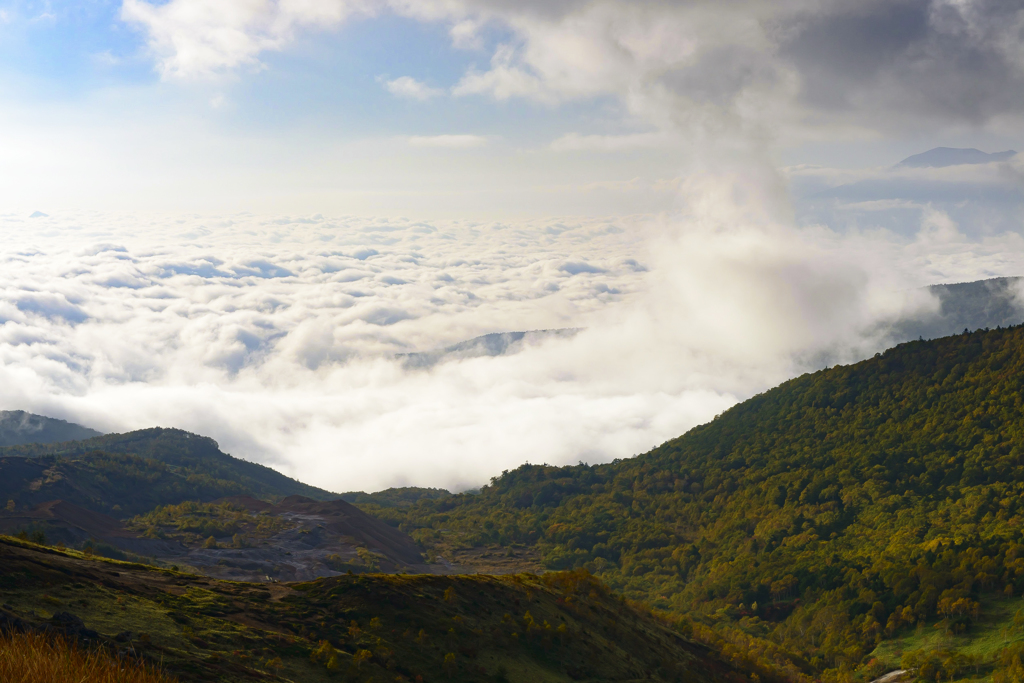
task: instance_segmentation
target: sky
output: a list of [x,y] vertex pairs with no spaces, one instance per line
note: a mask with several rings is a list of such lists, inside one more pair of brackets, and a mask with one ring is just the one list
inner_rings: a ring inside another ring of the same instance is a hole
[[[936,147],[1024,151],[1024,7],[1014,0],[725,1],[509,0],[87,0],[76,2],[0,1],[0,376],[0,408],[32,410],[111,431],[171,425],[215,437],[227,451],[336,491],[403,485],[472,487],[521,462],[600,462],[641,453],[780,381],[828,363],[856,361],[885,347],[894,321],[935,309],[921,286],[1023,273],[1024,162],[1019,155],[985,163],[914,166],[899,161]],[[515,355],[454,361],[410,371],[399,354],[438,348],[489,332],[579,327],[577,335],[532,342]]]

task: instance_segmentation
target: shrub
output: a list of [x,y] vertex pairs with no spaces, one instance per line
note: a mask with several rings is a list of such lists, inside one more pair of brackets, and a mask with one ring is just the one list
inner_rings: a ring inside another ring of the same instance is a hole
[[38,634],[0,634],[0,681],[30,681],[34,683],[63,683],[70,680],[79,683],[176,683],[176,679],[167,676],[151,666],[135,661],[118,661],[101,651],[88,651],[60,638],[53,638]]
[[123,552],[114,546],[104,543],[90,540],[85,542],[83,546],[83,551],[87,556],[98,555],[111,559],[122,560],[127,560],[128,556]]

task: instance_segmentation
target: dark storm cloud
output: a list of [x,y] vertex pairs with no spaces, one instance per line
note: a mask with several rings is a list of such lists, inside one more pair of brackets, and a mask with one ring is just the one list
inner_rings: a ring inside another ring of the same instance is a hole
[[858,3],[835,3],[815,11],[800,12],[791,20],[778,22],[785,37],[780,43],[780,56],[792,63],[801,76],[800,100],[812,109],[859,116],[882,128],[895,114],[897,123],[906,123],[906,117],[981,123],[1001,114],[1019,114],[1024,106],[1024,54],[1019,47],[1024,39],[1024,4],[1002,0],[985,0],[955,4],[938,0],[878,0]]
[[632,113],[661,128],[676,127],[726,135],[731,121],[738,130],[785,133],[857,128],[888,131],[938,125],[984,125],[1004,117],[1018,119],[1024,109],[1024,4],[1017,0],[842,0],[587,2],[550,3],[544,13],[527,6],[518,9],[499,1],[466,2],[464,9],[506,23],[518,38],[495,52],[490,72],[469,72],[455,89],[455,94],[490,94],[498,99],[520,96],[549,101],[617,94]]

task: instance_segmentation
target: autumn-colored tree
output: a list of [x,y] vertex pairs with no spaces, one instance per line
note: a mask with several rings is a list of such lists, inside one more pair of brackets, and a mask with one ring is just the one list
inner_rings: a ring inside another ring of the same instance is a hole
[[444,655],[443,664],[443,668],[449,679],[452,677],[456,669],[456,658],[454,653],[449,652]]
[[372,651],[365,649],[359,649],[352,657],[352,665],[358,670],[364,662],[372,658]]

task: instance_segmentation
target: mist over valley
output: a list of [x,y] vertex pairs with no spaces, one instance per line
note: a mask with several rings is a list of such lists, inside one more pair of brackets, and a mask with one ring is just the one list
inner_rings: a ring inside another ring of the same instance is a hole
[[8,0],[0,4],[0,682],[36,683],[573,683],[1024,683],[1024,111],[1024,5],[1003,0],[549,0],[218,0]]

